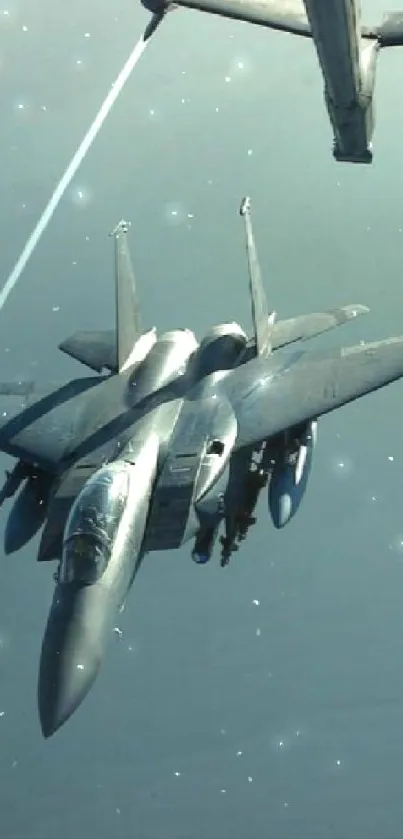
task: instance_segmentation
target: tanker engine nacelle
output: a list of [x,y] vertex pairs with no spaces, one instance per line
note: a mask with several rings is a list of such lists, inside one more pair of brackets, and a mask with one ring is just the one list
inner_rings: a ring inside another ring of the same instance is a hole
[[296,513],[303,498],[312,464],[312,460],[317,438],[317,421],[310,421],[288,436],[283,447],[278,449],[275,455],[275,461],[268,489],[268,501],[269,509],[274,526],[279,529],[285,526]]

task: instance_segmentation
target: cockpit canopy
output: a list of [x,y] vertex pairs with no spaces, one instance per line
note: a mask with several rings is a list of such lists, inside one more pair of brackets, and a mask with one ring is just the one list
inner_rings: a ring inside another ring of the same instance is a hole
[[115,463],[103,467],[90,478],[73,504],[65,529],[62,558],[59,578],[62,583],[75,583],[92,584],[101,577],[105,571],[111,555],[113,546],[126,505],[129,489],[129,477],[127,464]]

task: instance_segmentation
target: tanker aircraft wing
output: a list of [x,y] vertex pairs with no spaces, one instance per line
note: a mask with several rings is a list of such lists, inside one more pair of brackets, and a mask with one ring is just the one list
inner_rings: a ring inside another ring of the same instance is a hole
[[291,34],[312,38],[315,46],[324,82],[324,97],[334,136],[333,156],[336,160],[345,162],[368,163],[372,162],[372,138],[375,121],[373,103],[379,49],[403,45],[403,12],[388,13],[378,27],[361,25],[359,0],[175,0],[174,4],[169,0],[142,0],[143,5],[154,14],[158,14],[162,17],[167,10],[179,6],[263,26]]

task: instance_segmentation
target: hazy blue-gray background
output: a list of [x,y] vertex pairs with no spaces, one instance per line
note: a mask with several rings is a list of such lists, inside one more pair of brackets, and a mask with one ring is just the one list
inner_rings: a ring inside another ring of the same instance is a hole
[[[149,558],[119,623],[124,637],[114,636],[102,674],[80,711],[50,742],[42,741],[35,707],[38,657],[53,586],[52,569],[35,564],[37,541],[15,557],[2,558],[0,576],[0,836],[4,839],[329,839],[399,839],[403,834],[403,622],[402,385],[397,384],[323,420],[308,494],[297,518],[280,534],[273,532],[263,498],[258,523],[244,549],[224,572],[215,561],[203,569],[192,564],[188,550]],[[252,194],[258,244],[271,304],[284,316],[350,302],[368,303],[373,313],[322,340],[349,343],[403,332],[402,278],[403,248],[402,102],[403,50],[380,55],[376,92],[378,120],[374,141],[375,163],[368,168],[334,163],[316,55],[310,42],[179,10],[169,16],[142,59],[0,317],[1,376],[54,378],[79,375],[85,370],[56,351],[57,342],[78,329],[110,327],[114,316],[111,243],[106,234],[123,215],[132,221],[131,235],[145,323],[162,328],[192,326],[199,338],[211,324],[234,318],[250,328],[243,232],[237,212],[242,194]],[[51,192],[149,17],[132,0],[3,1],[0,17],[0,267],[5,280]],[[383,2],[366,0],[364,20],[378,21]],[[0,518],[3,526],[11,506],[5,505]]]

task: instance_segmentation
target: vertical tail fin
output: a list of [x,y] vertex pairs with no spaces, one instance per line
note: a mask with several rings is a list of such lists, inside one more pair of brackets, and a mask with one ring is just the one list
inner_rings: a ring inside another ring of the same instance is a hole
[[251,202],[249,197],[245,197],[241,202],[240,215],[244,218],[246,237],[246,242],[249,276],[249,285],[251,300],[252,318],[256,343],[256,355],[268,355],[271,351],[271,338],[272,330],[276,317],[276,312],[269,312],[266,295],[263,286],[259,262],[254,238],[251,217]]
[[115,283],[116,305],[116,339],[117,369],[120,373],[127,365],[136,344],[143,333],[137,296],[136,282],[127,241],[127,235],[130,224],[122,220],[109,235],[114,236],[115,256]]

